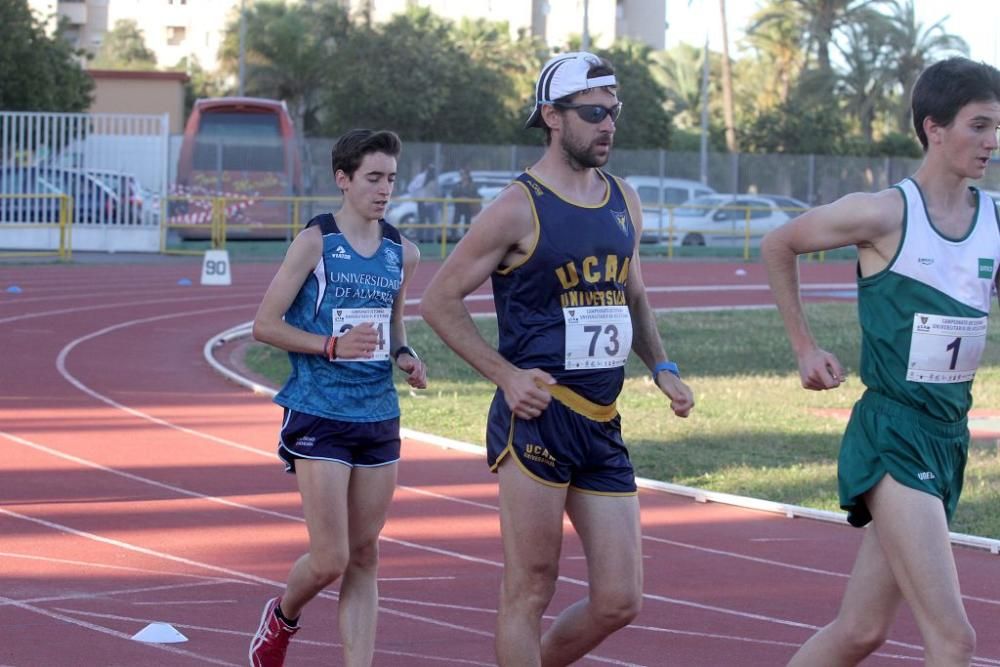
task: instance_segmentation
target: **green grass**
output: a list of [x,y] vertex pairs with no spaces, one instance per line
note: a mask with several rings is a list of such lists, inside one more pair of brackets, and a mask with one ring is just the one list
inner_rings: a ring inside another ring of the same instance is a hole
[[[811,392],[800,388],[797,369],[776,311],[742,311],[666,314],[658,322],[670,357],[677,360],[696,396],[696,407],[689,419],[674,418],[664,397],[648,379],[646,368],[633,358],[628,365],[625,388],[619,400],[625,437],[639,476],[827,510],[839,510],[836,493],[836,461],[844,421],[820,414],[826,408],[849,408],[863,391],[856,373],[860,338],[854,303],[807,305],[809,319],[821,345],[835,353],[848,370],[848,383],[833,392]],[[404,426],[478,444],[484,443],[485,418],[494,389],[440,342],[424,323],[408,324],[409,342],[428,363],[430,388],[416,393],[398,381]],[[977,441],[972,444],[963,496],[951,530],[1000,539],[1000,443]],[[1000,332],[993,328],[975,385],[975,407],[1000,409]],[[288,374],[287,356],[282,352],[262,345],[252,350],[247,363],[279,385]],[[486,318],[478,323],[487,340],[496,343],[495,321]]]

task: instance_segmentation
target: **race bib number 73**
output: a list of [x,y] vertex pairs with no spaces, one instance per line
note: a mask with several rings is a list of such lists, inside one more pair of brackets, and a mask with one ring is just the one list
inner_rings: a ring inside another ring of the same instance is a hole
[[611,368],[625,366],[632,344],[632,330],[631,319],[627,306],[598,306],[596,307],[575,307],[563,309],[565,328],[565,366],[566,370]]
[[974,378],[986,343],[987,317],[971,318],[930,315],[918,313],[914,317],[906,380],[925,383],[952,383],[969,381]]

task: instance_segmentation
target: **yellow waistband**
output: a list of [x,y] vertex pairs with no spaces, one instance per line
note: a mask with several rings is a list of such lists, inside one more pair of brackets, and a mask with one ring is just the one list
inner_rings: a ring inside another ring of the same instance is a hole
[[554,398],[571,410],[594,421],[605,422],[610,421],[618,415],[616,402],[606,405],[597,404],[581,396],[567,387],[557,384],[555,385],[544,385]]

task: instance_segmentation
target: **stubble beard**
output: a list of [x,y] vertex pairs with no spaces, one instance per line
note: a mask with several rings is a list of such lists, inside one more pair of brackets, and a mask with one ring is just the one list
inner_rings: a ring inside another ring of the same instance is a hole
[[602,167],[608,162],[613,140],[613,136],[606,136],[609,142],[607,154],[597,155],[596,141],[605,137],[603,135],[596,138],[588,145],[582,146],[573,141],[573,137],[567,136],[563,137],[561,144],[562,153],[568,166],[575,171],[582,171],[586,169]]

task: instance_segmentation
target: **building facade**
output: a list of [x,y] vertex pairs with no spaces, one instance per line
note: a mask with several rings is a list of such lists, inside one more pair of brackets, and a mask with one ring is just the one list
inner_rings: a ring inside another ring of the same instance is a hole
[[[478,18],[507,22],[513,36],[523,31],[537,36],[553,47],[563,46],[572,36],[581,37],[586,29],[592,47],[608,47],[617,37],[640,40],[657,50],[665,48],[666,0],[329,0],[339,3],[356,15],[369,15],[374,22],[382,22],[412,6],[426,7],[438,15],[451,19]],[[146,45],[156,54],[158,68],[172,67],[184,58],[195,58],[205,70],[215,70],[226,26],[237,17],[242,4],[252,5],[254,0],[29,0],[29,6],[54,30],[57,18],[66,20],[66,35],[77,48],[96,53],[106,34],[118,20],[134,20],[144,36]]]

